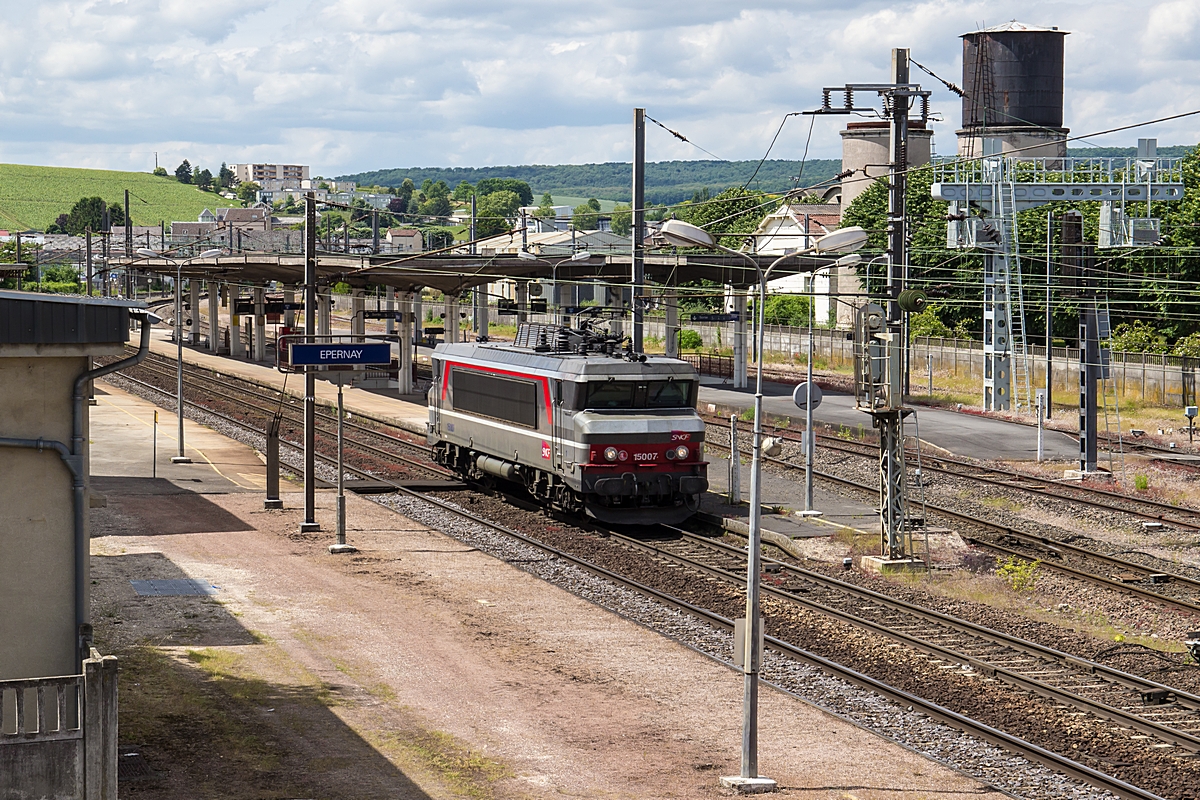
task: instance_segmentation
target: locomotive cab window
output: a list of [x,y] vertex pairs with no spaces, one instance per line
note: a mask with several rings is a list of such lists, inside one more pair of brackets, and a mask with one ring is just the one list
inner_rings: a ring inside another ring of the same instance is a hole
[[538,384],[534,382],[489,374],[471,370],[451,369],[452,402],[455,410],[503,420],[521,426],[536,429],[538,425]]
[[581,408],[590,409],[683,408],[690,407],[692,403],[692,380],[619,381],[589,381]]

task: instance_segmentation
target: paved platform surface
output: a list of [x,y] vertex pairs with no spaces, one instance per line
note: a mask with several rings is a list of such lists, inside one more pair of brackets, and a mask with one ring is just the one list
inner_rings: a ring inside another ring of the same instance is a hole
[[[878,532],[880,516],[871,504],[823,488],[819,478],[814,481],[814,509],[821,512],[820,517],[805,517],[798,514],[804,507],[803,471],[796,471],[794,478],[780,474],[776,467],[766,466],[762,474],[763,507],[784,509],[784,514],[763,514],[762,521],[763,527],[794,538],[828,537],[843,527],[865,532]],[[702,511],[744,521],[749,514],[751,466],[749,459],[744,457],[740,470],[742,504],[731,507],[727,501],[729,481],[728,459],[710,453],[705,454],[709,464],[708,472],[710,491],[702,500]]]
[[[167,466],[152,480],[148,458],[154,405],[100,383],[91,432],[96,482],[109,481],[108,507],[91,509],[98,644],[141,642],[194,671],[190,648],[203,647],[204,660],[229,665],[273,707],[252,709],[253,724],[299,796],[456,798],[402,741],[444,736],[503,765],[495,787],[505,797],[719,797],[718,776],[736,772],[740,745],[741,674],[464,544],[360,497],[348,497],[348,537],[361,551],[350,559],[328,555],[334,494],[319,491],[317,516],[326,532],[298,535],[300,494],[284,492],[285,509],[267,511],[252,492],[263,469],[252,449],[189,422],[185,433],[199,463]],[[795,798],[1000,798],[988,787],[788,696],[765,688],[760,703],[761,768]],[[131,580],[200,580],[217,591],[216,597],[137,598]],[[141,750],[171,785],[198,779],[159,737]],[[328,706],[305,700],[310,683],[328,695]],[[146,482],[163,488],[163,496],[146,496]]]
[[[178,454],[177,418],[173,412],[162,409],[101,379],[95,383],[96,405],[90,407],[90,467],[94,490],[103,493],[106,487],[123,486],[124,490],[147,494],[173,493],[181,490],[193,493],[266,492],[266,467],[251,449],[191,420],[184,419],[185,454],[193,461],[189,464],[175,464],[170,460]],[[154,417],[157,410],[158,416],[156,458]]]
[[[922,440],[956,455],[993,460],[1035,460],[1037,452],[1037,428],[981,416],[936,408],[917,407],[917,424]],[[821,424],[842,425],[854,429],[861,425],[870,428],[870,417],[854,409],[853,395],[826,391],[821,406],[814,411],[814,421]],[[753,407],[754,389],[737,390],[715,378],[703,377],[699,394],[699,405],[703,411],[708,403],[729,408],[744,409]],[[765,381],[763,407],[767,414],[802,419],[803,413],[792,403],[793,386]],[[1077,440],[1062,432],[1046,430],[1044,451],[1047,458],[1053,460],[1078,460],[1079,448]],[[913,432],[911,416],[906,422],[906,431]]]

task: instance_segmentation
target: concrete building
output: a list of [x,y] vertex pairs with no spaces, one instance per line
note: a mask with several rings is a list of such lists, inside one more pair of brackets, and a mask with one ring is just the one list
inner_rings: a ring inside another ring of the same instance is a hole
[[[840,206],[843,211],[877,179],[888,175],[891,153],[889,122],[884,121],[848,122],[846,129],[841,132],[843,153],[842,158],[842,172],[853,170],[853,174],[841,181]],[[908,167],[927,165],[931,160],[932,131],[919,121],[909,121],[909,136]]]
[[144,302],[0,291],[0,472],[0,605],[6,612],[0,615],[0,680],[77,674],[90,642],[88,599],[87,496],[88,470],[86,380],[93,356],[122,356],[128,338],[130,309],[145,310]]
[[149,329],[143,302],[0,291],[0,584],[0,731],[0,793],[5,797],[90,798],[113,800],[117,797],[117,663],[114,657],[101,657],[91,646],[90,587],[88,403],[91,380],[124,365],[92,369],[93,356],[123,356],[131,312],[142,314],[141,353],[149,351]]
[[233,171],[235,178],[240,182],[252,181],[258,183],[271,179],[303,181],[309,179],[309,166],[303,165],[251,163],[244,164],[230,164],[229,168]]
[[384,237],[385,241],[393,247],[395,252],[423,252],[423,237],[419,230],[406,228],[390,228]]
[[[768,282],[768,291],[772,294],[812,295],[813,299],[813,318],[816,325],[824,326],[832,323],[839,328],[850,328],[853,324],[853,310],[862,300],[853,296],[861,292],[862,284],[854,267],[830,267],[815,273],[790,275]],[[758,254],[766,255],[781,255],[813,246],[817,238],[838,228],[840,223],[840,210],[821,204],[783,205],[763,219],[754,235]]]

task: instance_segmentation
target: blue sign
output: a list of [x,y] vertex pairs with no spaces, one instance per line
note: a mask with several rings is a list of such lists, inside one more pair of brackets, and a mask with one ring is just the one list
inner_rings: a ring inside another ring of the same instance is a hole
[[693,313],[689,315],[692,322],[729,322],[738,320],[738,315],[735,311],[734,313]]
[[391,344],[385,343],[293,343],[290,347],[290,363],[294,366],[360,365],[388,365],[391,361]]

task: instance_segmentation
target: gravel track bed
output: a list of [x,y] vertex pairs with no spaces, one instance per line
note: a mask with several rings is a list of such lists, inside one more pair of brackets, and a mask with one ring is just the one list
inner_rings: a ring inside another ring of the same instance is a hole
[[[1026,720],[1028,739],[1036,741],[1039,725],[1072,738],[1075,751],[1102,742],[1105,754],[1083,762],[1152,789],[1159,776],[1190,772],[1190,765],[1171,758],[1148,763],[1145,754],[1092,721],[1048,708],[1041,714],[1030,713],[1040,703],[1016,692],[999,702],[1005,687],[991,684],[984,702],[978,676],[958,671],[952,677],[917,654],[903,652],[851,627],[769,602],[768,632],[790,641],[811,641],[841,643],[823,655],[869,674],[878,674],[877,666],[908,677],[908,683],[885,677],[897,687],[931,697],[930,687],[940,684],[963,701],[976,700],[978,711],[957,710],[1010,731],[1013,716]],[[992,747],[783,656],[771,653],[765,661],[764,678],[826,709],[1024,798],[1096,797],[1096,791]],[[373,499],[627,617],[726,663],[732,659],[730,635],[488,529],[404,495],[381,495]],[[235,439],[262,449],[263,437],[191,407],[186,415]],[[705,605],[729,617],[740,615],[744,601],[735,587],[717,583]],[[468,495],[470,513],[480,515],[482,505],[500,505],[499,516],[514,518],[509,525],[520,530],[541,517],[477,495]],[[568,526],[541,521],[539,536],[578,552],[580,540],[595,537]],[[649,559],[637,569],[628,570],[629,552],[620,549],[621,570],[633,578],[653,586],[664,573]],[[114,382],[163,405],[171,405],[164,396],[113,376]],[[672,592],[686,599],[697,593],[701,582],[688,575]],[[582,557],[590,560],[619,548],[602,542],[603,547],[583,547]],[[300,452],[284,443],[280,460],[295,467],[300,463]],[[334,470],[318,461],[320,477],[335,480]],[[1170,791],[1172,797],[1200,796]],[[1110,770],[1111,760],[1126,766]]]
[[[1119,515],[1065,500],[1057,501],[956,478],[939,474],[936,484],[928,488],[928,500],[1025,532],[1057,539],[1111,555],[1117,555],[1154,570],[1168,571],[1200,579],[1200,571],[1187,564],[1126,552],[1129,548],[1146,547],[1149,539],[1181,534],[1146,534],[1138,521],[1113,522]],[[1181,643],[1189,632],[1200,628],[1197,616],[1121,592],[1049,570],[1040,570],[1037,579],[1038,595],[1056,599],[1047,610],[1069,617],[1108,620],[1124,637],[1137,635]],[[1200,694],[1200,672],[1185,664],[1182,654],[1172,654],[1174,665],[1163,662],[1153,654],[1127,653],[1096,659]],[[1044,638],[1035,626],[1022,633],[1020,614],[1010,614],[1018,628],[1006,628],[987,616],[977,618],[964,610],[946,612],[1047,645],[1092,658],[1113,643],[1075,634],[1079,644],[1071,645],[1071,639]],[[816,448],[816,469],[872,486],[879,480],[872,461]],[[992,536],[987,530],[930,513],[931,521],[966,534]],[[1129,541],[1122,546],[1081,534],[1082,529],[1094,533],[1097,529],[1122,531]],[[951,602],[933,592],[921,592],[915,600],[901,593],[894,595],[940,611],[939,603]],[[729,448],[728,427],[709,425],[706,440],[721,448]],[[803,473],[767,463],[763,467],[772,474],[799,482]],[[863,500],[863,493],[837,484],[827,484],[822,487],[849,499]],[[1075,531],[1026,518],[1025,513],[1044,519],[1065,518],[1076,526]],[[901,590],[895,582],[885,580],[873,582],[870,588],[889,594]],[[798,445],[786,442],[782,458],[800,461]],[[1003,507],[1009,502],[1026,503],[1020,514]],[[1186,672],[1186,677],[1164,680],[1163,666],[1174,676]],[[803,566],[812,569],[829,569],[807,560]],[[995,610],[982,604],[975,604],[983,614]],[[843,573],[830,573],[845,580]],[[850,580],[863,580],[857,573]]]

